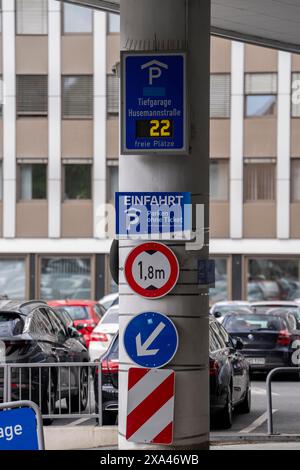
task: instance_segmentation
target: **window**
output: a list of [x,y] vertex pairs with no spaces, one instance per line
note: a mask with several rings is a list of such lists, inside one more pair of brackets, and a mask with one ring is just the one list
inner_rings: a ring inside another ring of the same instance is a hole
[[0,261],[0,296],[6,296],[10,299],[26,299],[26,266],[24,258],[1,258]]
[[[3,111],[4,93],[4,87],[3,76],[0,76],[0,118],[4,117],[3,116]],[[0,25],[1,23],[1,14],[0,16]]]
[[47,34],[48,14],[48,0],[16,0],[16,24],[17,34],[41,35]]
[[90,164],[65,164],[64,167],[64,200],[84,199],[86,200],[91,199],[91,187],[92,183],[91,178],[92,177],[91,172],[92,168]]
[[108,32],[111,33],[119,33],[120,31],[120,15],[116,14],[109,13],[108,18]]
[[227,258],[215,258],[215,287],[210,289],[209,288],[210,302],[211,304],[223,300],[227,300],[228,296],[228,286],[227,263]]
[[81,75],[83,76],[64,76],[62,80],[63,80],[63,118],[70,118],[93,117],[93,77],[86,75],[87,76]]
[[300,297],[299,284],[299,260],[295,259],[275,259],[257,258],[248,260],[248,277],[247,292],[249,301],[272,300],[291,300]]
[[64,3],[63,8],[63,31],[66,35],[66,33],[92,33],[93,14],[92,10],[88,8],[66,3]]
[[276,191],[276,164],[274,159],[246,159],[244,165],[244,202],[269,201],[275,201]]
[[47,199],[47,164],[19,164],[20,186],[20,199],[27,201],[37,199]]
[[115,193],[118,192],[119,184],[118,177],[119,179],[119,169],[118,165],[112,165],[114,166],[109,165],[108,167],[107,182],[108,180],[107,189],[108,193],[107,195],[107,199],[108,203],[113,204],[115,204]]
[[110,74],[108,75],[107,76],[107,112],[110,114],[118,114],[119,112],[119,79],[116,75],[112,75]]
[[291,159],[291,201],[294,202],[299,202],[300,200],[300,159]]
[[210,164],[210,201],[228,201],[229,185],[229,166],[227,161],[217,160],[211,159]]
[[92,298],[91,281],[91,258],[87,258],[78,256],[76,258],[68,257],[43,257],[40,261],[40,277],[41,281],[40,290],[40,297],[45,300],[52,299],[64,299],[69,298],[84,299],[88,299]]
[[48,109],[48,77],[45,75],[19,75],[17,78],[17,116],[43,116],[47,115]]
[[48,317],[51,323],[53,332],[58,339],[60,341],[64,341],[66,338],[66,332],[65,328],[63,324],[57,316],[49,309],[41,309]]
[[254,73],[254,74],[245,74],[245,117],[257,117],[274,116],[276,115],[277,93],[277,73]]
[[210,85],[211,89],[210,94],[210,118],[229,118],[230,114],[231,102],[230,104],[231,96],[231,79],[229,74],[211,74],[210,79]]
[[3,163],[0,159],[0,201],[3,200]]
[[300,86],[300,72],[294,72],[296,73],[292,73],[292,89],[291,93],[292,99],[292,117],[300,117],[300,92],[299,94]]
[[2,32],[2,0],[0,0],[0,32]]

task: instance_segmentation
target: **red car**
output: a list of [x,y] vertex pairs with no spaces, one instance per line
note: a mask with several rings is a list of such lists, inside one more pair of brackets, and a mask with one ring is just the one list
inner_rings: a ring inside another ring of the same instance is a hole
[[85,300],[69,299],[67,300],[57,300],[49,301],[48,304],[49,306],[54,307],[57,312],[61,310],[67,311],[73,321],[74,325],[83,337],[87,347],[89,346],[91,333],[95,327],[99,322],[105,312],[104,308],[96,301]]

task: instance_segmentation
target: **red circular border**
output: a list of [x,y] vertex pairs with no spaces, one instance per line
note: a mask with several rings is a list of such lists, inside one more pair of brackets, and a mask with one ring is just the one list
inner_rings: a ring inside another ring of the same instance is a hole
[[[155,242],[146,242],[136,247],[131,251],[126,259],[125,264],[125,271],[124,269],[125,278],[128,284],[132,289],[135,292],[139,295],[145,298],[151,298],[153,299],[160,298],[168,294],[175,286],[177,282],[179,275],[179,264],[177,258],[171,249],[165,245],[161,243]],[[147,289],[142,288],[135,280],[132,274],[132,267],[135,260],[138,255],[143,252],[149,251],[151,250],[158,251],[165,255],[168,260],[170,264],[170,276],[165,285],[160,288],[156,290],[147,291]]]

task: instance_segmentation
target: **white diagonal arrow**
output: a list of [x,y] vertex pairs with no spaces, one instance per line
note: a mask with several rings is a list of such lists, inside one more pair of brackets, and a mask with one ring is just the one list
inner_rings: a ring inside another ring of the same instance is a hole
[[143,356],[152,356],[157,354],[159,350],[157,349],[148,349],[161,332],[165,327],[166,325],[162,322],[160,322],[160,323],[151,334],[146,341],[142,345],[141,338],[141,333],[138,334],[136,338],[136,343],[137,355],[138,357]]

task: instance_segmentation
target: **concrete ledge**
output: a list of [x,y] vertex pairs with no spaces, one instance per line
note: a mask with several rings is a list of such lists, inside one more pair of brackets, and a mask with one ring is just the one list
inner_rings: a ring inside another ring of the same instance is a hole
[[118,430],[117,426],[105,426],[101,427],[97,426],[50,426],[48,427],[44,427],[45,445],[46,450],[67,450],[90,449],[102,447],[108,447],[117,445],[118,441]]
[[224,434],[218,434],[210,436],[210,446],[218,446],[231,444],[233,445],[243,443],[257,443],[266,442],[264,443],[273,442],[300,442],[300,434],[276,434],[272,435],[262,434],[257,434],[228,433]]

